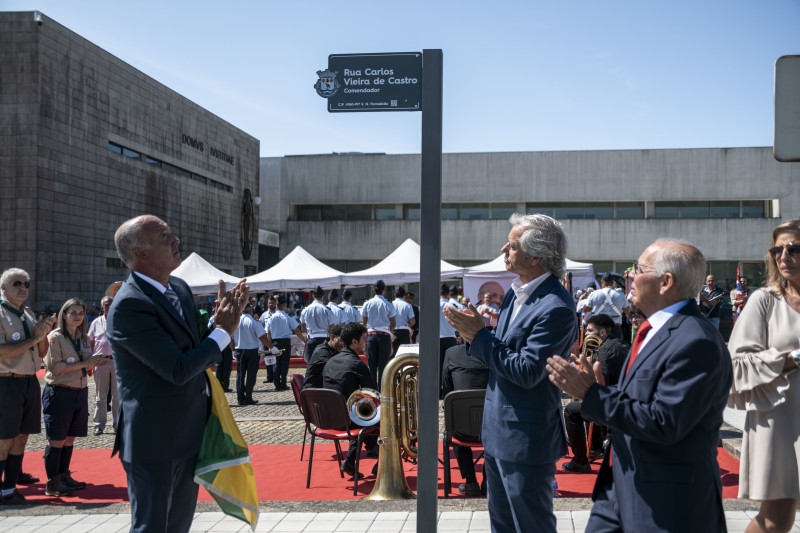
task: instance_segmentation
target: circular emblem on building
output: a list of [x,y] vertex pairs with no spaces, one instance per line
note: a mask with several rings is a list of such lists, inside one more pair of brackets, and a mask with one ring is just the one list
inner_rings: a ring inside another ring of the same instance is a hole
[[241,245],[242,255],[245,260],[250,259],[252,253],[253,239],[253,235],[255,227],[253,198],[249,189],[245,189],[243,196],[240,227],[241,231]]

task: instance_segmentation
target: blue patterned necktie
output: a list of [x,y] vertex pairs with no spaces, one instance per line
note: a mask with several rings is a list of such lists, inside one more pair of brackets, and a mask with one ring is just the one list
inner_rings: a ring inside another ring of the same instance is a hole
[[182,318],[184,318],[183,311],[179,299],[177,295],[171,287],[168,287],[165,292],[164,295],[170,302],[177,311]]

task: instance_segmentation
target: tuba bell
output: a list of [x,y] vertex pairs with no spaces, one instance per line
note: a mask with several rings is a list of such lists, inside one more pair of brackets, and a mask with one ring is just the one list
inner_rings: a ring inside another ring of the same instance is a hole
[[[590,365],[592,365],[596,359],[597,352],[600,346],[603,342],[603,340],[599,335],[590,334],[585,337],[582,347],[581,354],[586,358]],[[591,371],[591,367],[587,370]]]
[[354,391],[347,400],[346,404],[350,419],[354,423],[363,427],[367,427],[375,425],[380,422],[381,412],[379,408],[381,403],[380,396],[376,390],[366,388]]

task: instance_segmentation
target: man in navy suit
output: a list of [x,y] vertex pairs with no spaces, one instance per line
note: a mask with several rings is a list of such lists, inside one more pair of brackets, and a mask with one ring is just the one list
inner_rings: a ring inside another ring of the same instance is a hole
[[610,427],[612,431],[611,453],[605,456],[593,493],[594,504],[586,532],[693,532],[702,533],[726,531],[717,454],[718,433],[732,380],[732,365],[724,341],[716,327],[700,313],[694,299],[705,275],[705,259],[697,248],[683,241],[664,239],[651,244],[640,256],[635,266],[632,288],[633,302],[648,318],[639,328],[618,384],[610,388],[595,383],[591,373],[580,370],[557,356],[547,361],[551,381],[571,395],[583,400],[581,413],[584,418]]
[[204,371],[212,363],[221,361],[221,352],[236,329],[241,312],[248,300],[248,292],[242,281],[228,293],[221,281],[214,319],[215,328],[204,341],[199,338],[196,310],[189,287],[184,281],[169,274],[181,263],[178,239],[172,235],[166,223],[152,215],[144,215],[124,222],[115,233],[115,243],[119,256],[132,272],[117,293],[107,319],[107,334],[116,368],[120,404],[116,439],[112,455],[118,452],[126,473],[132,512],[131,532],[186,532],[190,528],[197,500],[198,486],[194,481],[195,458],[201,444],[209,409],[208,389]]
[[547,215],[514,215],[510,219],[512,227],[503,250],[507,270],[519,275],[503,300],[496,329],[492,332],[485,328],[483,318],[471,304],[469,315],[451,308],[445,309],[447,319],[468,343],[468,355],[484,362],[490,369],[481,435],[485,450],[485,474],[491,526],[494,533],[556,532],[556,522],[552,502],[556,460],[566,454],[567,448],[561,412],[561,392],[549,382],[545,367],[547,358],[558,355],[567,355],[577,336],[578,328],[573,299],[558,280],[565,274],[567,241],[561,224]]

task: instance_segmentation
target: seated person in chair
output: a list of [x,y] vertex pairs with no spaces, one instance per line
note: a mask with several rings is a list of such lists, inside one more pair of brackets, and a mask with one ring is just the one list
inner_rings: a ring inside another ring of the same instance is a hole
[[[630,350],[630,345],[618,337],[612,338],[612,333],[614,329],[614,321],[608,315],[598,314],[589,317],[586,322],[585,335],[596,335],[604,340],[597,350],[595,366],[599,366],[599,370],[606,385],[615,385],[619,379],[623,364]],[[569,444],[574,456],[572,460],[562,464],[562,469],[569,472],[590,473],[591,469],[590,462],[603,456],[603,439],[600,427],[595,426],[592,436],[591,447],[587,455],[587,440],[584,420],[581,416],[581,401],[573,401],[564,408],[564,417]]]
[[[343,328],[341,334],[341,340],[344,347],[340,352],[328,360],[323,369],[323,388],[336,390],[342,393],[346,400],[352,393],[360,388],[368,388],[375,389],[375,384],[370,375],[369,368],[360,358],[358,354],[364,353],[367,339],[367,327],[360,323],[348,323]],[[341,467],[341,471],[352,476],[355,472],[355,463],[356,455],[359,451],[354,442],[350,442],[347,457]],[[365,436],[363,441],[368,451],[368,456],[378,457],[377,436]]]
[[[446,350],[444,358],[442,374],[442,387],[444,395],[455,390],[478,389],[485,389],[487,385],[489,376],[489,369],[481,360],[468,356],[466,352],[466,346],[461,338],[457,337],[458,344]],[[465,481],[459,485],[458,489],[461,494],[469,496],[476,496],[485,495],[485,476],[481,485],[478,485],[473,461],[472,448],[464,446],[465,447],[457,447],[456,457],[460,472]],[[475,435],[457,435],[460,439],[469,440],[477,440],[479,436]]]
[[318,388],[323,388],[323,371],[326,364],[330,359],[341,351],[343,347],[341,339],[341,333],[343,328],[343,324],[334,324],[330,329],[328,342],[318,345],[311,357],[308,363],[306,371],[303,389]]

